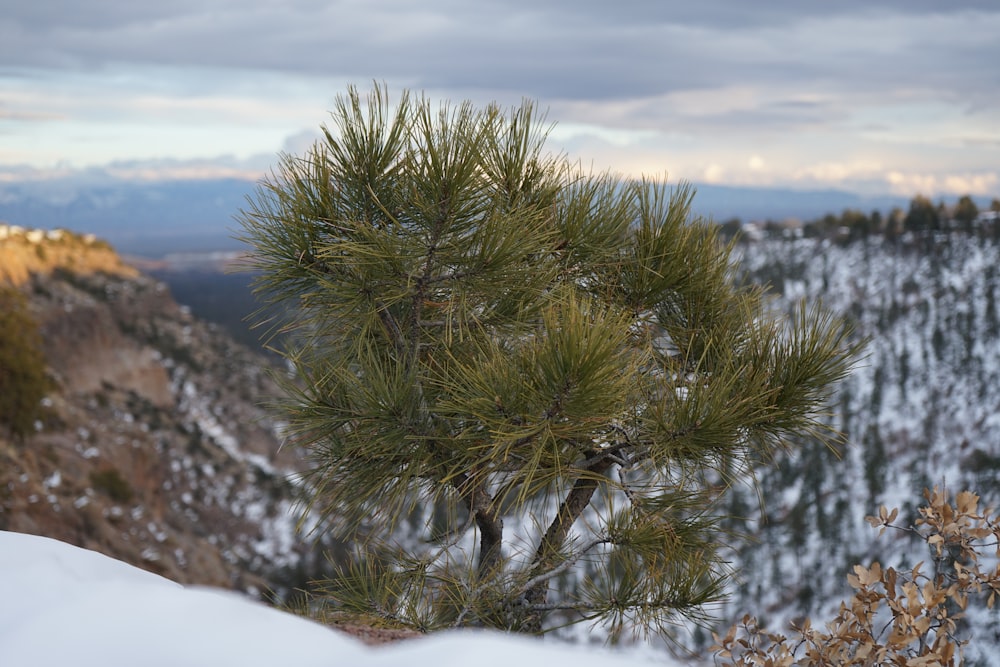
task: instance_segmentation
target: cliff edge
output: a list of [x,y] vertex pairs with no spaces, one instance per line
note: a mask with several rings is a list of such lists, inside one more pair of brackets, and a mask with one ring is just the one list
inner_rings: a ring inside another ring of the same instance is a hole
[[109,245],[93,237],[0,225],[0,283],[13,284],[26,295],[29,310],[40,329],[48,372],[55,388],[43,399],[44,414],[24,440],[0,439],[0,529],[44,535],[92,549],[184,583],[230,587],[258,593],[286,591],[314,575],[321,550],[298,530],[299,460],[282,447],[282,425],[261,406],[280,395],[269,373],[273,361],[237,343],[218,327],[198,320],[174,300],[167,286],[125,263]]

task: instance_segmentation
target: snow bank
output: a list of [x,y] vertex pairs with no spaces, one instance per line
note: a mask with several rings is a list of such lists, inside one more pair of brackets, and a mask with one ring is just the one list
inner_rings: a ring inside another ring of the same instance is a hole
[[204,666],[237,665],[244,667],[287,664],[303,667],[362,664],[365,647],[351,638],[229,592],[204,588],[188,588],[102,555],[47,538],[0,531],[0,647],[0,665],[12,667],[54,665],[99,666]]
[[[7,667],[73,666],[78,667],[218,667],[222,666],[261,667],[292,664],[296,667],[336,667],[342,665],[380,667],[467,667],[471,662],[478,667],[557,667],[622,667],[636,664],[636,657],[486,632],[454,632],[398,644],[389,648],[371,648],[342,633],[225,591],[181,585],[107,557],[48,538],[0,531],[0,665]],[[657,665],[666,665],[660,655]]]

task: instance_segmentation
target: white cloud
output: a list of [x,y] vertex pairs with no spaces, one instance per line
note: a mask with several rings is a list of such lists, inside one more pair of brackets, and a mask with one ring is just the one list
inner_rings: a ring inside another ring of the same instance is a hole
[[969,194],[974,195],[996,195],[1000,184],[1000,172],[952,174],[937,174],[891,171],[885,174],[885,179],[893,193],[897,194],[908,195],[919,193],[927,195],[948,194],[957,195]]
[[702,171],[702,180],[708,183],[714,184],[723,182],[723,178],[725,174],[724,168],[720,165],[716,163],[711,163]]
[[879,161],[860,160],[851,162],[822,162],[809,165],[795,172],[793,176],[798,180],[810,181],[818,183],[837,184],[847,181],[877,178],[883,175],[884,169]]

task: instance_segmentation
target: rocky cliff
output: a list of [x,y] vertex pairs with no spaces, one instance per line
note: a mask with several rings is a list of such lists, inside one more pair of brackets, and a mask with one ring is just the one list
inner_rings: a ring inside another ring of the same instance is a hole
[[296,527],[297,459],[281,447],[281,426],[261,406],[279,394],[268,372],[273,362],[236,343],[219,328],[196,319],[174,301],[167,287],[123,262],[109,246],[91,237],[0,226],[0,281],[20,286],[43,336],[44,351],[55,388],[44,400],[46,418],[36,422],[34,432],[22,441],[0,440],[0,529],[46,535],[100,551],[181,582],[279,592],[311,575],[319,553]]

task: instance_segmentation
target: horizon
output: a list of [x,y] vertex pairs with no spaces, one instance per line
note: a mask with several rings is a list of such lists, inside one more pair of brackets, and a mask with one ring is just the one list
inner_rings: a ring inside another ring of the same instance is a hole
[[[171,254],[207,253],[240,249],[238,216],[256,182],[237,178],[146,181],[116,179],[104,173],[89,172],[89,178],[70,175],[49,182],[9,182],[0,188],[0,223],[31,229],[64,229],[80,234],[94,234],[128,256],[159,260]],[[828,214],[839,215],[849,210],[869,215],[875,211],[885,215],[897,208],[906,211],[913,198],[887,194],[864,196],[837,189],[794,190],[778,188],[693,183],[692,214],[721,224],[737,218],[744,223],[800,221],[804,223],[817,222]],[[971,196],[979,209],[984,211],[1000,196]],[[934,203],[953,206],[959,195],[934,198]]]
[[234,5],[224,0],[139,6],[119,0],[104,0],[95,7],[63,3],[58,12],[22,4],[8,9],[0,29],[0,189],[25,182],[56,186],[66,179],[116,178],[144,182],[231,177],[257,181],[276,165],[279,152],[302,153],[319,135],[335,97],[353,83],[364,93],[375,81],[384,82],[395,99],[405,88],[436,101],[515,104],[525,98],[535,100],[554,125],[548,145],[596,171],[611,170],[629,178],[645,174],[706,185],[807,191],[840,190],[859,196],[995,197],[1000,188],[1000,88],[994,63],[1000,60],[1000,7],[989,0],[960,0],[943,9],[931,0],[854,0],[832,6],[773,1],[749,6],[736,0],[710,0],[699,4],[634,2],[614,9],[598,2],[554,2],[543,7],[520,0],[473,5],[434,0],[415,6],[393,0],[365,3],[337,2],[322,8],[304,0],[274,6],[260,0]]

